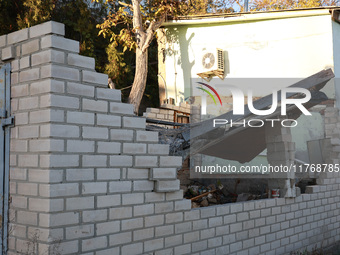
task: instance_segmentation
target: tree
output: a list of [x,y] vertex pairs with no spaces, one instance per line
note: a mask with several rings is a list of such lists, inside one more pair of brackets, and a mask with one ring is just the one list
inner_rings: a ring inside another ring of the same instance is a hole
[[309,8],[313,7],[330,6],[335,6],[339,4],[339,0],[254,0],[249,4],[251,12],[252,11],[262,11],[277,10],[288,9]]
[[[179,15],[202,14],[211,11],[231,11],[230,7],[225,9],[224,0],[219,0],[215,2],[211,0],[150,0],[146,1],[136,0],[132,0],[129,3],[125,2],[110,0],[105,1],[111,5],[111,10],[104,22],[98,26],[101,29],[100,34],[110,37],[113,49],[119,45],[123,45],[123,53],[127,50],[134,50],[136,55],[135,62],[135,73],[131,91],[129,95],[128,102],[134,105],[134,112],[138,114],[139,107],[145,90],[148,71],[148,49],[155,36],[155,32],[159,29],[163,22],[170,18],[175,18]],[[120,58],[116,55],[116,59]],[[120,29],[116,29],[118,26]]]

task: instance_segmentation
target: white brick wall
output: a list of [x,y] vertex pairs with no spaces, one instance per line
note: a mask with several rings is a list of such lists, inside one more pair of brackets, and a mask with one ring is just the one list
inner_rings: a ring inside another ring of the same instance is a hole
[[[10,254],[25,251],[34,231],[41,230],[38,242],[39,250],[44,252],[57,241],[60,254],[143,254],[270,254],[287,254],[300,248],[312,249],[316,245],[328,246],[340,240],[340,178],[339,174],[323,174],[318,181],[320,185],[307,187],[307,194],[291,199],[284,198],[252,201],[214,206],[206,208],[190,209],[191,202],[183,199],[183,191],[179,189],[179,182],[176,178],[177,170],[182,164],[182,157],[168,156],[169,149],[167,145],[158,144],[158,133],[145,131],[145,118],[134,117],[132,105],[122,103],[120,91],[107,89],[107,76],[94,72],[94,59],[77,55],[80,43],[61,37],[64,33],[64,26],[53,21],[0,37],[2,60],[12,62],[12,111],[16,119],[16,126],[12,129],[11,142],[11,220],[15,228],[9,239]],[[339,145],[335,131],[328,126],[325,133],[333,138],[334,153],[339,156],[335,147]],[[172,118],[174,112],[157,109],[149,112],[160,117]],[[335,111],[328,109],[326,113],[327,117],[334,118]],[[340,120],[329,120],[327,125],[331,125]]]

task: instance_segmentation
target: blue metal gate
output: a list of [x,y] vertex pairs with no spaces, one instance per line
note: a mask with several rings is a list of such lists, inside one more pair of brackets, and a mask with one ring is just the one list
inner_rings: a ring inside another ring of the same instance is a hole
[[8,222],[8,213],[9,191],[9,162],[10,142],[10,127],[13,123],[13,117],[10,116],[10,64],[6,64],[1,67],[0,72],[0,196],[1,194],[0,209],[1,214],[0,217],[1,220],[0,225],[0,233],[1,237],[0,242],[0,247],[3,255],[7,253]]

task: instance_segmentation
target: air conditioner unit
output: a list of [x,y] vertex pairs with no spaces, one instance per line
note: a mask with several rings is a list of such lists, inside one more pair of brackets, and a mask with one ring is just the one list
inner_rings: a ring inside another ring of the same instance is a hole
[[222,49],[216,48],[218,49],[208,50],[210,49],[203,51],[201,59],[202,73],[198,73],[198,77],[199,76],[208,81],[210,81],[213,76],[217,76],[221,78],[222,79],[224,79],[224,52]]

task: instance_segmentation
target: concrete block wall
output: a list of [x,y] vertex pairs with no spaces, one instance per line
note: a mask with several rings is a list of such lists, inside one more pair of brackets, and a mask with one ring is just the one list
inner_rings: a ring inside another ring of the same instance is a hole
[[158,133],[145,131],[145,118],[133,116],[133,109],[131,105],[121,103],[119,91],[107,89],[107,76],[95,72],[93,59],[77,55],[79,47],[77,42],[64,38],[64,25],[53,22],[43,24],[0,37],[1,59],[12,64],[12,113],[15,117],[15,126],[11,133],[10,222],[9,254],[27,253],[42,254],[84,254],[88,255],[137,254],[284,254],[303,247],[314,248],[315,244],[326,246],[340,240],[340,175],[324,176],[319,185],[308,189],[309,194],[290,199],[283,198],[244,202],[191,210],[191,202],[183,199],[183,193],[179,188],[179,182],[176,178],[176,168],[181,165],[181,158],[168,156],[168,147],[158,144]]

